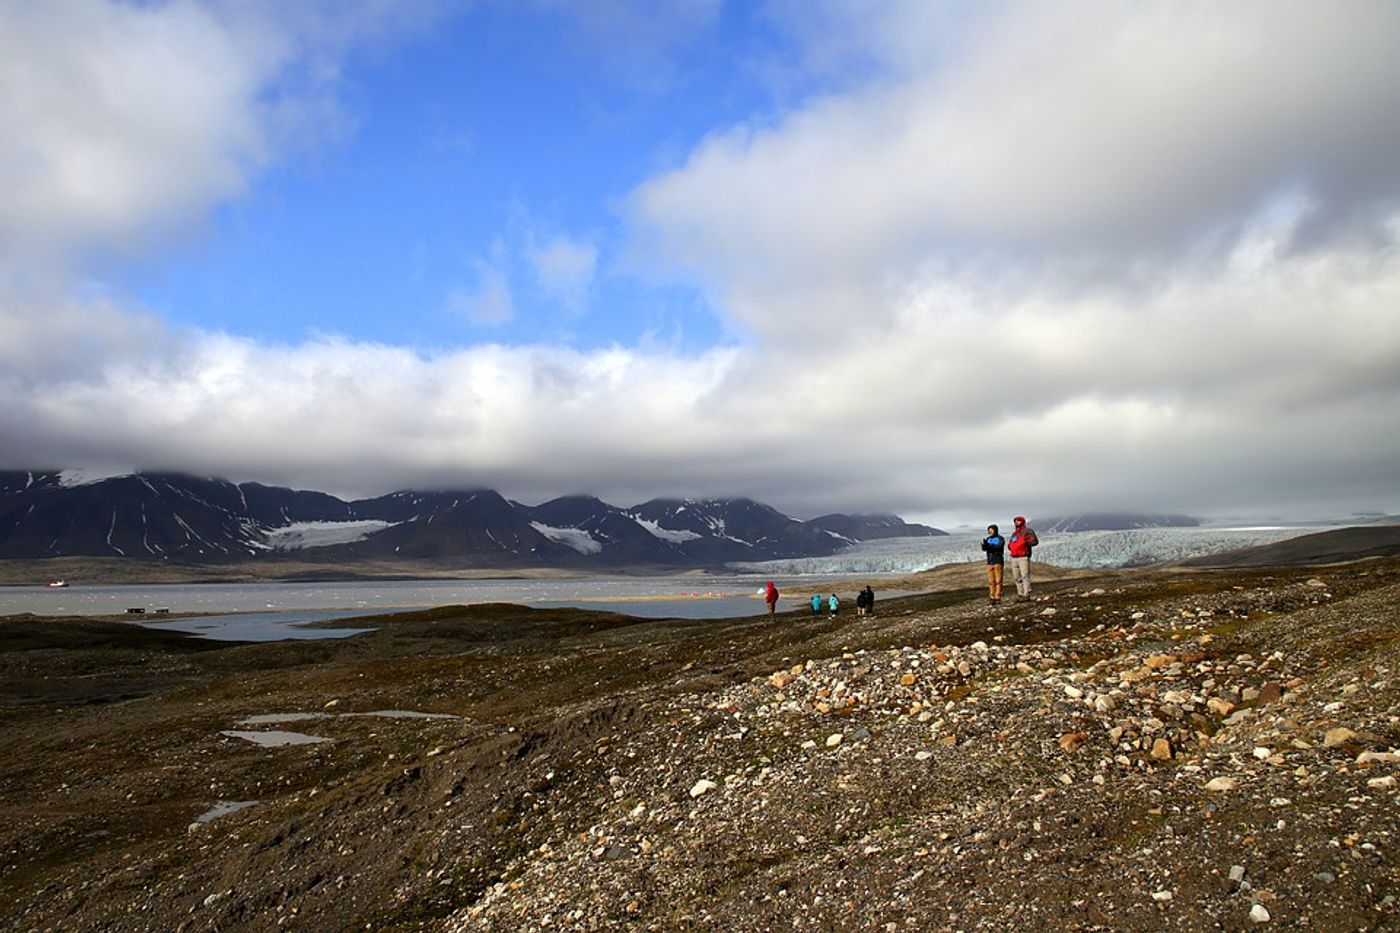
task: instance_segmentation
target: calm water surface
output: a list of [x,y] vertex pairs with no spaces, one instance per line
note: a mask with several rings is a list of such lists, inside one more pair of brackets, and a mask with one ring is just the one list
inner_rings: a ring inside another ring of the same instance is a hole
[[[147,614],[129,620],[149,627],[188,631],[210,638],[245,640],[340,637],[368,630],[351,627],[356,616],[440,606],[505,602],[538,607],[574,607],[613,611],[650,618],[724,618],[763,614],[762,576],[729,576],[597,577],[561,580],[458,580],[310,583],[95,585],[52,590],[41,587],[0,587],[0,615],[30,613],[45,615],[123,615],[128,608],[144,608]],[[813,593],[800,582],[786,586],[781,578],[775,580],[783,591],[779,611],[805,607]],[[851,578],[838,592],[845,611],[854,614],[855,590],[869,582],[880,594],[880,576],[869,574]],[[335,629],[307,628],[306,623],[345,620],[350,626]],[[176,615],[196,614],[188,619],[152,614],[159,608]]]

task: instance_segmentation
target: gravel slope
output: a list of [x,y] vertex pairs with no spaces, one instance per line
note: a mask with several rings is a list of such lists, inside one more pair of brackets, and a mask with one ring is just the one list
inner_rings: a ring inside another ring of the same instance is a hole
[[[974,588],[881,603],[876,619],[787,617],[721,622],[640,622],[622,617],[493,607],[446,609],[386,621],[378,634],[343,642],[208,647],[180,639],[123,644],[98,623],[0,622],[0,741],[24,751],[0,763],[3,922],[8,928],[574,930],[944,930],[1376,929],[1394,926],[1400,761],[1400,564],[1374,561],[1317,570],[1123,571],[1046,582],[1035,602],[990,608]],[[246,728],[305,730],[330,742],[266,749],[227,735],[247,715],[318,712],[319,719]],[[341,715],[389,709],[450,713],[457,719],[391,719]],[[259,803],[201,824],[193,818],[219,800]]]

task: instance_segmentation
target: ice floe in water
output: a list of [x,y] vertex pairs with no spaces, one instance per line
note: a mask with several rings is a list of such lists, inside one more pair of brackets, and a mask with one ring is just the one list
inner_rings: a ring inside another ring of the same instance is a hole
[[236,724],[245,726],[286,723],[309,720],[330,718],[331,714],[314,712],[292,712],[290,713],[272,713],[255,715],[238,720]]
[[220,734],[233,738],[243,739],[257,745],[265,747],[277,747],[295,745],[312,744],[331,741],[329,738],[290,731],[274,730],[257,731],[247,730],[224,730]]
[[246,801],[220,801],[194,819],[196,823],[206,823],[218,818],[255,805],[259,801],[253,800]]

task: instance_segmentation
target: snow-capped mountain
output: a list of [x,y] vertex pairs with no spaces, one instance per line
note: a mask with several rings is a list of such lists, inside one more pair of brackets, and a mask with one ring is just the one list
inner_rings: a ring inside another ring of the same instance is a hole
[[897,515],[881,514],[858,514],[854,515],[830,514],[810,520],[808,524],[833,532],[853,541],[864,541],[893,538],[942,536],[947,533],[924,525],[907,523]]
[[934,535],[942,532],[891,517],[829,515],[806,523],[748,499],[654,500],[624,510],[589,496],[566,496],[533,507],[508,500],[491,490],[431,492],[403,491],[350,503],[325,493],[172,474],[85,475],[74,471],[0,471],[0,558],[103,556],[200,562],[263,558],[295,552],[302,559],[333,561],[412,559],[478,566],[714,566],[728,562],[831,555],[866,537],[883,537],[895,527],[913,535]]
[[0,473],[0,557],[42,557],[79,554],[152,558],[175,557],[211,560],[251,555],[267,548],[263,532],[265,526],[247,500],[241,487],[222,481],[157,474],[137,474],[76,483],[64,482],[60,473]]

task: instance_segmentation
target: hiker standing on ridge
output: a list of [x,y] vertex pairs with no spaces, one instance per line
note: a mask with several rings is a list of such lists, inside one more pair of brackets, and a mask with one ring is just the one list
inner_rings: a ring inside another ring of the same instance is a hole
[[865,616],[867,607],[865,590],[863,589],[858,592],[856,599],[857,615],[861,617]]
[[868,616],[874,616],[875,595],[871,586],[867,584],[863,592],[865,599],[865,614]]
[[1033,547],[1038,545],[1038,539],[1034,531],[1026,526],[1026,519],[1022,516],[1017,516],[1014,520],[1014,528],[1012,536],[1006,542],[1012,560],[1013,572],[1018,595],[1017,602],[1029,600],[1031,594],[1030,561]]
[[988,535],[982,541],[981,548],[986,553],[987,571],[990,604],[994,606],[1000,603],[1002,592],[1006,539],[1001,536],[997,525],[993,524],[987,527]]
[[766,585],[765,599],[767,606],[768,614],[774,615],[779,596],[779,592],[772,581],[768,581]]

